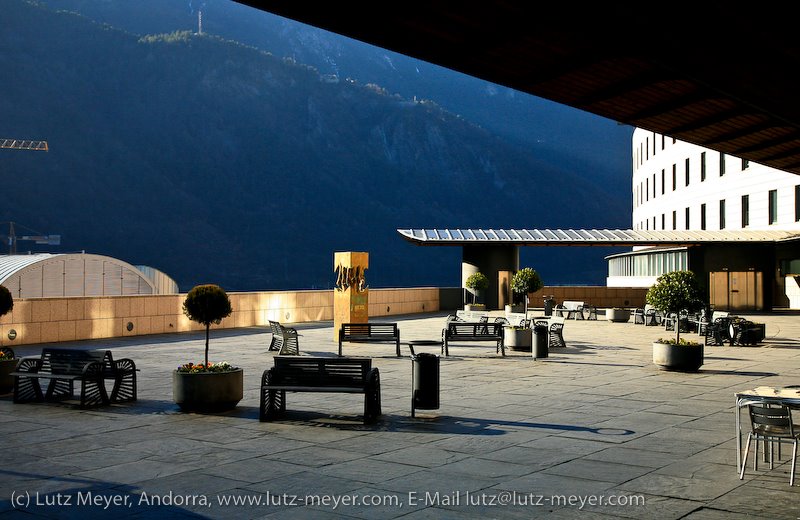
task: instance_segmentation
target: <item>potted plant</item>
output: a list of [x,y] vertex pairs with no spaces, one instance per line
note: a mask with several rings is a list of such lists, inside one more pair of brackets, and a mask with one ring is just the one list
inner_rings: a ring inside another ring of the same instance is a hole
[[534,269],[527,267],[516,272],[512,278],[511,286],[515,303],[522,303],[523,307],[523,311],[527,318],[528,300],[528,295],[543,288],[544,285],[540,276]]
[[173,392],[174,400],[183,411],[222,411],[234,408],[243,397],[243,370],[225,362],[213,364],[209,362],[209,341],[210,327],[212,323],[219,324],[223,318],[229,316],[232,311],[230,300],[224,290],[217,285],[207,284],[194,287],[187,295],[183,304],[183,312],[189,319],[205,326],[205,355],[203,364],[187,363],[178,367],[173,373]]
[[477,299],[483,290],[488,289],[488,278],[480,272],[477,272],[470,275],[465,282],[465,287],[471,290],[473,295],[471,304],[465,306],[465,310],[481,310],[486,306],[477,303]]
[[[667,313],[674,313],[678,316],[681,311],[695,312],[702,306],[700,286],[696,276],[692,271],[676,271],[662,274],[648,291],[646,298],[648,304]],[[704,362],[704,346],[698,342],[681,340],[680,335],[680,324],[676,322],[674,339],[659,339],[653,343],[653,362],[661,368],[668,370],[689,371],[697,371]]]
[[[14,380],[10,373],[14,371],[17,363],[13,350],[9,348],[0,346],[0,395],[10,392],[13,388]],[[4,286],[0,285],[0,318],[10,312],[13,308],[13,298],[11,292]],[[0,337],[0,345],[2,344],[2,337]]]

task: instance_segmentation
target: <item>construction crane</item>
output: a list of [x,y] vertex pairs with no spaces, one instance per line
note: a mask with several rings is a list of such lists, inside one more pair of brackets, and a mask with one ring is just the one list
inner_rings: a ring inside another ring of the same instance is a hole
[[[61,235],[44,235],[40,234],[34,235],[25,235],[19,236],[16,234],[14,222],[8,222],[9,228],[8,236],[6,235],[9,251],[8,255],[15,255],[17,252],[17,242],[21,240],[24,241],[32,241],[37,244],[54,245],[60,245]],[[1,238],[4,235],[0,235]]]
[[13,149],[22,150],[43,151],[47,152],[49,150],[47,141],[41,140],[4,139],[0,139],[0,149]]

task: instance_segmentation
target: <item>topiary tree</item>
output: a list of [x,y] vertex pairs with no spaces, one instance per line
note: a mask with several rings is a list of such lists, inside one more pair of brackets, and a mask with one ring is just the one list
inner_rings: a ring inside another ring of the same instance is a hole
[[0,318],[10,312],[13,308],[13,298],[11,293],[7,287],[0,285]]
[[[13,308],[13,298],[11,292],[4,286],[0,285],[0,318],[5,315],[9,313]],[[2,344],[2,338],[0,338],[0,344]]]
[[[488,288],[488,279],[485,275],[480,272],[476,272],[469,276],[466,281],[465,284],[466,287],[475,291],[480,291],[484,290]],[[477,294],[473,293],[473,303],[476,303],[476,298]]]
[[185,299],[183,305],[183,313],[191,320],[203,324],[206,328],[205,353],[205,368],[209,365],[208,359],[209,345],[209,333],[211,323],[219,324],[222,319],[228,316],[232,313],[232,309],[230,301],[226,293],[221,287],[211,284],[199,285],[190,290]]
[[[656,282],[647,292],[646,299],[648,304],[667,313],[674,313],[678,316],[683,309],[693,313],[702,307],[701,292],[698,279],[691,270],[670,272],[659,276]],[[678,318],[675,325],[676,335],[676,343],[680,344],[680,323]]]
[[[527,267],[516,272],[512,278],[511,285],[512,292],[516,295],[521,295],[525,306],[525,312],[527,316],[527,310],[528,300],[527,295],[533,292],[540,290],[544,285],[539,274],[534,269]],[[516,297],[514,301],[518,301]]]

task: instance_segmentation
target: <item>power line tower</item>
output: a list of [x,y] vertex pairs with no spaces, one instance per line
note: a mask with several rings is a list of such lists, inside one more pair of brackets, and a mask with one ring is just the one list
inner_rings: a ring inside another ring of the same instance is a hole
[[[9,228],[9,232],[6,236],[7,240],[9,255],[17,254],[17,241],[21,240],[28,241],[33,241],[38,244],[56,245],[60,245],[60,235],[43,235],[41,234],[17,236],[15,229],[14,222],[8,222]],[[48,141],[40,140],[8,139],[0,138],[0,149],[7,149],[37,151],[49,151]]]

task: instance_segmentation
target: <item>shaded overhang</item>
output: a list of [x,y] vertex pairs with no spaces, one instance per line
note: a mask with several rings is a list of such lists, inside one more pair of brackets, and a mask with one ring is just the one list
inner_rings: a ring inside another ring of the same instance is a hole
[[380,2],[320,2],[305,0],[236,0],[241,3],[594,114],[793,173],[800,173],[800,103],[796,102],[800,84],[800,45],[792,3],[757,4],[714,1],[646,5],[640,2],[536,2],[529,0],[496,0],[457,2],[438,0],[410,0],[399,4]]
[[666,231],[587,229],[398,229],[397,232],[405,239],[417,245],[434,246],[503,245],[526,246],[692,246],[708,244],[774,243],[800,240],[800,231],[759,230],[683,231]]

